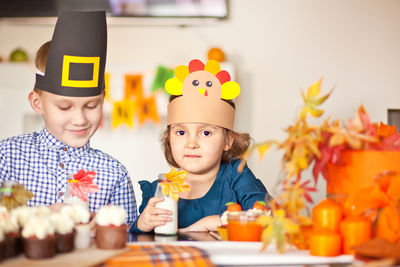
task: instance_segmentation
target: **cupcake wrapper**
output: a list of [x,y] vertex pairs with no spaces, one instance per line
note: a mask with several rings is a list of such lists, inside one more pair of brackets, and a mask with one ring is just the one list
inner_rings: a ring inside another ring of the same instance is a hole
[[54,236],[50,236],[45,239],[23,238],[24,253],[27,258],[37,259],[54,257],[54,256],[56,252],[56,237]]
[[71,252],[74,248],[74,239],[75,233],[73,232],[66,234],[57,234],[56,237],[57,238],[56,243],[56,252],[60,253]]
[[6,237],[4,241],[3,254],[4,258],[8,258],[17,256],[18,255],[22,252],[22,240],[19,233],[14,234],[6,235]]
[[103,249],[117,249],[124,248],[126,245],[127,233],[127,225],[122,225],[117,227],[113,226],[105,226],[107,227],[97,225],[96,228],[96,244],[98,248]]

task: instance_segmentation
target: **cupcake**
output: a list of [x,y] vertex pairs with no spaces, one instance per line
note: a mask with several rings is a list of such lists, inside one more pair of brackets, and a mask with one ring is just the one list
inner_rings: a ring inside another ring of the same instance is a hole
[[68,216],[72,218],[76,225],[77,224],[85,224],[89,223],[90,217],[90,213],[86,205],[81,204],[77,203],[75,203],[71,205],[66,205],[61,208],[60,213]]
[[89,224],[90,217],[90,213],[87,206],[82,204],[78,202],[76,202],[70,205],[63,206],[60,211],[61,214],[68,216],[73,220],[75,224],[75,228],[74,247],[77,249],[84,249],[89,247],[91,243],[91,228]]
[[20,228],[24,228],[23,227],[28,220],[34,215],[34,208],[26,206],[21,206],[16,208],[11,211],[11,216],[16,218],[18,224]]
[[3,256],[6,258],[17,256],[22,250],[22,245],[17,218],[4,207],[0,207],[0,224],[3,229],[5,237],[4,241]]
[[63,253],[72,251],[74,248],[74,228],[75,224],[73,219],[69,216],[65,214],[59,213],[53,213],[50,217],[51,220],[54,226],[56,234],[56,252]]
[[4,234],[2,229],[0,227],[0,261],[2,261],[3,257],[4,241],[5,237],[4,239]]
[[56,241],[55,230],[53,225],[49,217],[38,215],[33,215],[24,225],[22,232],[23,241],[24,253],[27,258],[38,259],[46,258],[50,258],[54,256],[56,252]]
[[105,206],[100,209],[96,215],[95,219],[96,223],[96,244],[98,248],[103,249],[115,249],[124,248],[126,243],[127,233],[127,227],[126,220],[127,214],[124,208],[117,206],[112,205],[108,206]]

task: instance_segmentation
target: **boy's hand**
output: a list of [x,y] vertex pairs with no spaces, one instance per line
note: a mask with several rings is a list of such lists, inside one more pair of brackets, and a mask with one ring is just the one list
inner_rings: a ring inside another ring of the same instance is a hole
[[155,227],[163,225],[167,222],[171,221],[172,219],[167,216],[172,214],[172,212],[170,211],[165,209],[161,209],[156,207],[156,204],[161,202],[165,200],[161,197],[154,197],[149,200],[149,201],[146,207],[142,213],[141,214],[137,222],[137,228],[141,230],[141,231],[148,232],[152,231]]
[[220,216],[216,215],[212,215],[203,218],[191,225],[185,228],[183,228],[179,229],[179,232],[200,232],[217,231],[217,226],[221,226],[221,223]]

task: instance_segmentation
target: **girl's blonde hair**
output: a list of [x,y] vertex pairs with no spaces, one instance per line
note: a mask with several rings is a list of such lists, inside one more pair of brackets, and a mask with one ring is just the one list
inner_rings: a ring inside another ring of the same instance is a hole
[[[225,133],[225,137],[231,136],[234,140],[230,149],[222,153],[221,163],[225,163],[229,162],[232,158],[236,158],[243,154],[247,150],[250,145],[252,140],[248,133],[240,133],[226,129],[224,129]],[[172,166],[176,168],[180,168],[173,158],[170,142],[170,126],[166,126],[168,127],[162,133],[160,138],[164,152],[165,157],[168,163]],[[230,100],[223,100],[228,102],[231,106],[235,108],[234,102]],[[180,96],[170,96],[169,103],[175,98]]]

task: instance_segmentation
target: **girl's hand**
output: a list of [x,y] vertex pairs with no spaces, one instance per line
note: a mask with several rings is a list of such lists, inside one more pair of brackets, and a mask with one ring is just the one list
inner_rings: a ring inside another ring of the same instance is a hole
[[161,202],[165,199],[161,197],[154,197],[149,200],[149,201],[146,207],[143,211],[138,219],[137,224],[137,228],[141,230],[141,231],[148,232],[152,231],[155,227],[163,225],[167,222],[173,220],[167,216],[172,214],[172,212],[170,211],[165,209],[161,209],[156,207],[156,204]]
[[220,217],[219,215],[212,215],[203,218],[191,225],[185,228],[182,228],[178,230],[181,232],[200,232],[217,231],[217,226],[221,226],[221,222]]

